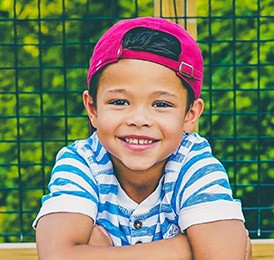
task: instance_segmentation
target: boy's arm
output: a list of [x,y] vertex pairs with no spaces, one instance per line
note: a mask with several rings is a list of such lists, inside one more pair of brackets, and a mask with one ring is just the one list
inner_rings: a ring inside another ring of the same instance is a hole
[[[108,234],[104,228],[100,226],[96,226],[96,224],[93,229],[89,243],[93,245],[104,246],[112,246],[112,242]],[[246,236],[246,247],[245,260],[252,260],[252,246],[251,241],[249,237],[249,233],[248,230],[245,230]],[[226,223],[223,224],[226,225]]]
[[188,238],[191,245],[192,250],[193,254],[195,260],[203,259],[214,260],[220,260],[218,259],[227,260],[235,259],[239,260],[252,259],[252,257],[247,255],[247,249],[251,252],[251,248],[248,249],[249,238],[245,229],[243,222],[238,220],[224,220],[202,224],[194,225],[188,228],[187,233]]
[[[66,260],[79,259],[83,260],[102,259],[106,260],[109,259],[113,260],[117,259],[121,260],[126,259],[147,259],[145,260],[154,259],[174,259],[172,260],[181,259],[192,259],[191,251],[186,236],[182,234],[170,239],[162,240],[155,242],[139,244],[131,246],[111,247],[113,246],[92,246],[93,242],[90,242],[93,226],[93,220],[85,215],[72,213],[55,213],[44,216],[39,220],[37,228],[36,240],[39,259],[54,260],[60,260],[64,259]],[[97,244],[108,243],[107,241],[101,241]]]

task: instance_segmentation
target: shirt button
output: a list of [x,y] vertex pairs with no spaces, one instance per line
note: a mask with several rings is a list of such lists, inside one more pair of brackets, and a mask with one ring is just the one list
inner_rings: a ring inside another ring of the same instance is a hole
[[142,228],[142,222],[140,220],[136,220],[134,223],[134,228],[138,229]]

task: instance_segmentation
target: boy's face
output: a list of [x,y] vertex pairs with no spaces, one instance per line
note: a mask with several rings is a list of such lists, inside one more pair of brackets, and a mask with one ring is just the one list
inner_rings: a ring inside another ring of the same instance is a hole
[[97,104],[94,112],[89,113],[93,126],[97,128],[98,136],[102,144],[111,155],[114,165],[119,168],[122,167],[135,171],[144,171],[164,167],[167,158],[177,149],[180,144],[185,124],[188,124],[188,113],[186,113],[187,93],[180,80],[171,69],[165,67],[151,62],[146,61],[129,59],[130,60],[120,60],[118,63],[112,64],[106,67],[99,82],[97,97]]

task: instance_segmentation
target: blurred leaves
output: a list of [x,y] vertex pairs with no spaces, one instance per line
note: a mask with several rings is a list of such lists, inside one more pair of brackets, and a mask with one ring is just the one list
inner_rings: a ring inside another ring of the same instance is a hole
[[[63,146],[77,139],[86,138],[88,134],[88,122],[81,99],[81,93],[86,87],[86,74],[89,61],[95,42],[113,23],[123,18],[153,15],[153,0],[139,0],[137,7],[135,1],[94,0],[90,1],[82,0],[75,1],[49,0],[42,1],[20,0],[14,1],[2,0],[0,4],[0,127],[0,235],[0,242],[34,241],[34,233],[31,224],[40,206],[40,199],[46,188],[57,151]],[[273,159],[273,129],[274,125],[273,112],[273,85],[274,29],[273,16],[274,0],[260,0],[261,14],[257,9],[257,0],[218,1],[212,0],[210,6],[208,1],[196,1],[197,7],[198,38],[205,61],[205,75],[203,97],[206,103],[205,112],[199,123],[200,133],[208,138],[212,145],[214,154],[225,164],[236,196],[242,200],[244,206],[256,206],[259,197],[262,205],[273,207],[274,203],[271,189],[256,187],[258,182],[270,184],[274,182]],[[257,226],[257,211],[245,212],[248,228],[256,230]],[[273,229],[274,221],[268,217],[271,211],[261,217],[263,228]],[[20,210],[24,214],[20,217]]]
[[[258,10],[258,1],[254,0],[248,1],[228,1],[224,4],[220,1],[209,1],[197,1],[197,16],[205,16],[203,22],[198,22],[198,38],[205,60],[205,76],[203,97],[206,103],[205,112],[199,122],[200,133],[208,137],[213,147],[213,151],[217,158],[221,159],[226,166],[234,191],[234,195],[242,200],[243,207],[253,206],[255,210],[245,210],[246,224],[250,230],[252,237],[257,237],[256,230],[260,225],[262,230],[267,229],[273,230],[274,224],[273,218],[267,219],[273,213],[274,201],[272,197],[274,178],[273,161],[274,163],[273,116],[274,112],[273,105],[274,92],[273,87],[274,83],[272,77],[274,61],[273,41],[274,37],[273,29],[273,0],[266,0],[260,1],[261,10]],[[260,205],[271,208],[257,215],[256,207]],[[263,233],[263,237],[274,237],[273,233]],[[209,90],[214,90],[211,94],[206,95]],[[207,18],[209,11],[211,16]]]

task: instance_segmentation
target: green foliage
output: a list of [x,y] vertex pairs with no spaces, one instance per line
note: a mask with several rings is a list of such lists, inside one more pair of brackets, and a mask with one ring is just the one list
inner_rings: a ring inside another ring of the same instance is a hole
[[1,104],[0,111],[1,118],[0,131],[0,232],[0,242],[33,241],[34,233],[31,224],[40,206],[40,199],[48,182],[50,173],[57,151],[63,146],[77,139],[88,137],[88,121],[82,104],[81,93],[86,87],[86,73],[93,46],[106,29],[119,19],[153,14],[153,1],[143,0],[139,1],[137,10],[134,1],[93,0],[67,1],[58,0],[52,1],[33,1],[23,0],[11,1],[5,0],[0,2],[0,15],[2,19],[0,23],[1,38],[0,51],[1,67],[0,78],[1,84],[0,100]]
[[[31,224],[40,206],[40,199],[46,188],[57,151],[63,146],[77,139],[88,137],[88,123],[81,99],[81,93],[86,87],[86,73],[89,60],[95,43],[99,38],[115,21],[125,18],[153,15],[153,0],[139,0],[137,9],[134,1],[95,0],[91,1],[81,0],[75,1],[49,0],[41,1],[19,0],[15,1],[3,0],[0,4],[0,121],[0,242],[34,241],[34,233]],[[212,1],[210,9],[208,1],[197,1],[198,38],[205,60],[205,76],[203,97],[206,103],[205,112],[200,121],[200,132],[209,138],[216,156],[224,162],[237,198],[241,198],[244,206],[255,207],[260,194],[261,205],[272,209],[261,213],[261,229],[273,229],[273,220],[269,217],[273,210],[274,203],[271,189],[258,187],[258,183],[273,183],[274,176],[273,165],[273,101],[273,46],[273,18],[267,16],[274,11],[274,0],[260,0],[262,18],[258,19],[257,0],[249,0],[235,1],[235,10],[231,1]],[[257,211],[246,211],[247,224],[250,229],[257,229]],[[210,10],[212,18],[208,17]]]
[[[232,1],[211,1],[211,8],[206,1],[197,1],[197,8],[198,16],[207,16],[211,10],[211,17],[198,24],[198,36],[205,60],[205,68],[204,97],[206,104],[206,110],[199,123],[199,128],[202,135],[208,136],[213,148],[215,155],[223,161],[227,169],[235,195],[241,199],[244,207],[253,207],[255,210],[245,210],[246,224],[249,229],[253,231],[252,236],[256,237],[256,230],[259,226],[262,230],[269,229],[273,231],[274,222],[270,216],[273,212],[274,202],[272,194],[274,180],[273,159],[274,150],[273,141],[273,101],[274,96],[273,87],[273,49],[273,18],[268,16],[273,10],[274,0],[260,0],[261,11],[258,11],[258,1],[235,1],[235,7]],[[256,206],[265,206],[259,215]],[[263,237],[274,237],[273,233],[264,233]],[[210,96],[206,94],[210,89],[214,90]]]

